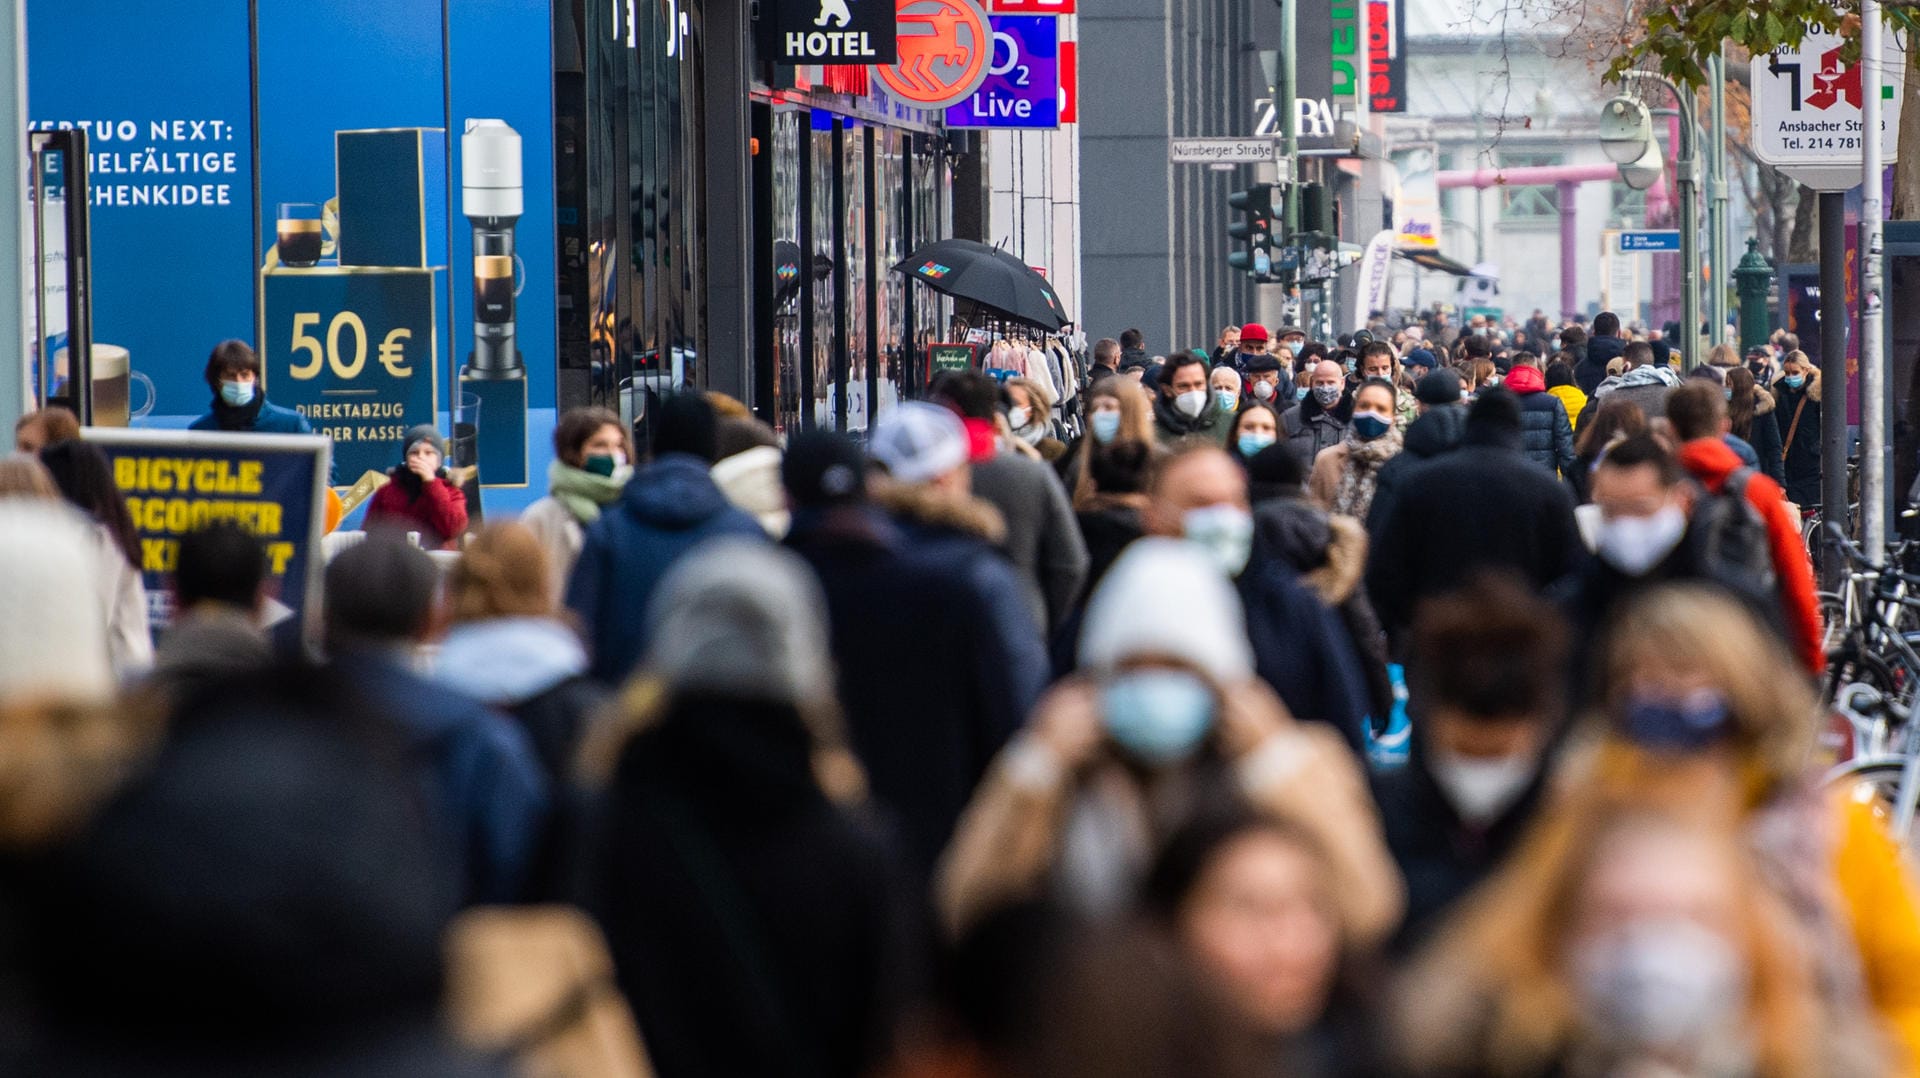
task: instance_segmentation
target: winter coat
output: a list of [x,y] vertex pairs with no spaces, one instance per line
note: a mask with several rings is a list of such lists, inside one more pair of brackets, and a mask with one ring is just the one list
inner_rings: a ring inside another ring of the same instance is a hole
[[1275,691],[1297,719],[1329,723],[1358,756],[1364,756],[1364,736],[1371,700],[1351,635],[1329,607],[1279,557],[1266,557],[1251,561],[1237,581],[1258,676]]
[[144,674],[153,664],[155,655],[150,620],[150,611],[142,574],[131,564],[117,541],[104,525],[93,524],[90,529],[93,559],[96,569],[93,578],[108,634],[108,655],[115,674],[123,678]]
[[567,585],[583,544],[585,527],[598,519],[605,507],[618,501],[625,485],[611,476],[603,476],[554,460],[548,468],[549,495],[534,502],[518,518],[538,539],[546,552],[555,587],[555,601],[563,601]]
[[467,528],[468,516],[464,491],[442,476],[423,483],[416,474],[403,466],[389,471],[389,482],[373,494],[364,519],[364,527],[370,531],[382,528],[419,532],[421,545],[427,549],[457,550],[458,540]]
[[1388,846],[1407,887],[1407,912],[1388,949],[1400,957],[1416,951],[1461,899],[1501,867],[1517,847],[1538,814],[1548,786],[1549,769],[1544,765],[1531,784],[1491,822],[1481,825],[1464,821],[1434,776],[1424,739],[1415,733],[1407,763],[1399,768],[1372,774],[1372,793],[1381,813]]
[[[1119,895],[1106,896],[1126,904],[1159,839],[1134,772],[1109,748],[1098,749],[1093,760],[1071,773],[1060,767],[1050,748],[1025,735],[1002,751],[966,812],[953,843],[943,859],[936,892],[943,922],[956,933],[1008,904],[1053,894],[1079,906],[1088,884],[1067,866],[1082,865],[1121,875]],[[1330,729],[1288,719],[1257,749],[1229,764],[1208,753],[1162,781],[1183,784],[1186,803],[1244,799],[1254,810],[1307,831],[1326,854],[1332,877],[1330,892],[1340,895],[1346,941],[1363,949],[1390,932],[1402,908],[1402,887],[1387,854],[1359,763]]]
[[[1746,498],[1765,521],[1781,607],[1781,620],[1787,629],[1789,642],[1810,674],[1819,675],[1826,667],[1820,614],[1811,564],[1804,544],[1779,486],[1762,474],[1749,475],[1745,489]],[[1720,439],[1708,438],[1690,441],[1681,447],[1678,460],[1697,481],[1716,495],[1742,463]]]
[[1328,511],[1364,520],[1376,495],[1379,472],[1403,449],[1403,437],[1397,429],[1391,429],[1384,435],[1372,441],[1359,440],[1349,427],[1348,435],[1339,443],[1324,450],[1314,461],[1307,488],[1315,502]]
[[1584,356],[1575,367],[1575,382],[1579,389],[1590,396],[1608,376],[1606,368],[1612,360],[1621,356],[1628,342],[1623,338],[1616,336],[1592,336],[1586,343]]
[[455,625],[441,642],[434,657],[433,680],[451,690],[466,694],[517,719],[527,735],[549,781],[564,785],[574,772],[575,758],[582,734],[594,711],[608,699],[603,688],[586,676],[588,656],[572,628],[553,618],[519,616],[493,618]]
[[1649,365],[1631,370],[1622,375],[1607,378],[1593,392],[1580,420],[1583,425],[1589,417],[1596,413],[1600,404],[1615,394],[1638,405],[1649,420],[1664,417],[1666,396],[1680,383],[1679,377],[1669,366]]
[[646,647],[646,608],[656,586],[676,559],[708,539],[727,534],[764,540],[767,534],[753,517],[731,505],[711,479],[707,463],[692,455],[668,453],[648,464],[628,483],[619,502],[609,507],[587,531],[567,592],[567,604],[580,618],[592,655],[590,673],[608,686],[618,685],[637,664]]
[[925,921],[911,883],[898,870],[899,853],[886,833],[854,805],[832,801],[815,780],[809,735],[791,706],[697,697],[677,703],[620,747],[610,782],[589,808],[581,902],[605,929],[618,986],[631,1004],[655,1072],[663,1078],[716,1075],[851,1076],[876,1072],[905,1001],[914,997]]
[[1755,453],[1761,471],[1778,484],[1785,486],[1785,471],[1782,459],[1782,435],[1776,419],[1777,407],[1773,395],[1765,389],[1756,387],[1754,416],[1748,430],[1742,434]]
[[1206,396],[1206,403],[1199,417],[1190,418],[1179,412],[1165,395],[1156,391],[1152,403],[1155,439],[1161,447],[1172,447],[1190,439],[1224,447],[1234,415],[1222,410],[1210,389]]
[[1341,441],[1351,422],[1354,396],[1350,390],[1344,390],[1342,396],[1331,409],[1323,407],[1311,393],[1297,404],[1282,414],[1280,437],[1289,441],[1307,462],[1312,463],[1321,452]]
[[1367,590],[1391,638],[1402,640],[1420,600],[1463,586],[1484,569],[1510,570],[1535,589],[1543,588],[1575,568],[1585,556],[1567,487],[1521,454],[1519,432],[1471,430],[1460,448],[1414,470],[1381,528],[1374,532],[1367,576]]
[[1301,496],[1279,497],[1260,503],[1255,510],[1255,558],[1277,557],[1296,573],[1301,584],[1337,614],[1345,630],[1367,690],[1368,716],[1377,730],[1389,719],[1394,703],[1394,691],[1388,675],[1385,637],[1361,583],[1365,573],[1368,539],[1364,529],[1352,518],[1329,514]]
[[1411,426],[1403,437],[1402,451],[1383,466],[1375,479],[1374,497],[1365,521],[1369,534],[1377,536],[1384,524],[1395,497],[1408,476],[1425,462],[1457,448],[1464,434],[1467,409],[1463,404],[1449,404],[1432,407]]
[[220,603],[203,602],[188,610],[178,612],[155,649],[151,683],[178,702],[211,682],[244,671],[265,667],[273,661],[273,652],[267,637],[250,612]]
[[400,657],[381,652],[349,650],[334,656],[334,675],[351,686],[390,720],[403,740],[407,763],[455,874],[464,905],[522,901],[545,835],[551,805],[549,785],[528,736],[512,721],[465,694],[424,679],[402,666]]
[[1523,451],[1529,459],[1558,475],[1570,469],[1574,459],[1572,426],[1565,406],[1559,397],[1547,391],[1542,374],[1530,366],[1514,366],[1503,384],[1518,396],[1521,409]]
[[1050,628],[1066,615],[1083,590],[1088,571],[1088,555],[1065,490],[1047,463],[1004,450],[972,467],[972,494],[997,508],[1005,524],[1003,545],[1021,582],[1028,607],[1039,626]]
[[1585,410],[1588,399],[1586,394],[1577,385],[1564,385],[1547,388],[1547,392],[1559,398],[1571,423],[1573,431],[1577,435],[1579,429],[1578,420]]
[[[311,434],[315,431],[305,416],[293,409],[272,404],[261,394],[256,397],[258,408],[234,408],[217,399],[210,411],[191,422],[187,429],[197,431],[217,431],[224,430],[257,433],[292,434]],[[227,424],[222,423],[223,416],[227,417]]]
[[1089,596],[1127,545],[1144,534],[1143,512],[1148,500],[1144,494],[1095,494],[1086,509],[1076,512],[1075,517],[1089,554],[1089,569],[1082,599]]
[[1788,388],[1783,378],[1775,380],[1770,387],[1777,403],[1772,415],[1779,433],[1783,454],[1784,487],[1787,497],[1802,508],[1821,504],[1822,392],[1819,369],[1811,369],[1801,389]]
[[865,769],[873,797],[899,820],[908,856],[921,875],[929,874],[988,763],[1023,722],[1047,681],[1048,670],[1042,638],[1021,597],[1018,578],[994,545],[1000,525],[993,508],[976,499],[957,503],[911,487],[885,491],[881,505],[798,511],[785,543],[812,566],[825,592],[832,650],[839,676],[839,694],[851,746]]

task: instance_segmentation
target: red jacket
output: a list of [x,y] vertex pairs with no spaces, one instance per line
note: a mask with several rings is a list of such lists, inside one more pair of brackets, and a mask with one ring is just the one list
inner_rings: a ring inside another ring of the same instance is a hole
[[[1822,629],[1812,567],[1799,533],[1793,523],[1780,485],[1757,470],[1746,480],[1746,497],[1767,524],[1773,564],[1778,578],[1783,617],[1795,652],[1809,671],[1818,676],[1825,668]],[[1720,438],[1703,438],[1684,443],[1679,452],[1679,462],[1702,485],[1717,495],[1730,475],[1743,465],[1737,455]]]
[[456,549],[458,539],[466,530],[468,519],[464,493],[445,479],[438,478],[423,485],[418,496],[410,496],[401,481],[394,480],[381,487],[369,502],[364,524],[367,530],[383,527],[396,527],[421,533],[422,545],[430,549]]

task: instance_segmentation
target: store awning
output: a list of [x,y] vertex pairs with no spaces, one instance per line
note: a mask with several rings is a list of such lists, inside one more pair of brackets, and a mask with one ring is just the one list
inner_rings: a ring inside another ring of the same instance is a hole
[[1452,260],[1436,251],[1424,250],[1401,250],[1396,252],[1397,256],[1413,262],[1420,267],[1438,272],[1442,272],[1458,276],[1469,276],[1471,272],[1470,268]]

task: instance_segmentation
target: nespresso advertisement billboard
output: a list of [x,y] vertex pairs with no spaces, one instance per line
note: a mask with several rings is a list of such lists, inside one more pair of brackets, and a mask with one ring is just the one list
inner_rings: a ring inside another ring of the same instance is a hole
[[[209,410],[211,393],[202,376],[211,346],[228,337],[249,341],[266,363],[268,399],[300,402],[313,427],[336,438],[336,459],[398,463],[398,436],[388,448],[374,376],[431,383],[394,397],[447,410],[460,401],[463,375],[492,383],[479,389],[489,407],[553,407],[555,338],[551,11],[545,0],[185,0],[159,5],[102,0],[27,0],[28,118],[35,129],[84,128],[89,136],[94,341],[125,351],[132,370],[152,380],[153,402],[146,426],[181,426]],[[513,482],[513,469],[502,463],[486,482]]]

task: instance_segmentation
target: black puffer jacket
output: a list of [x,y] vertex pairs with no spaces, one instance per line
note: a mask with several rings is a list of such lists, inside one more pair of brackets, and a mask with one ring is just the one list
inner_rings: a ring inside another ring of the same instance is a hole
[[1597,387],[1607,376],[1607,366],[1611,360],[1622,355],[1627,341],[1623,338],[1615,336],[1594,336],[1586,342],[1584,356],[1575,368],[1575,381],[1581,390],[1591,397]]
[[1520,399],[1523,451],[1527,458],[1557,474],[1566,472],[1574,462],[1573,430],[1564,403],[1556,396],[1547,392],[1542,375],[1533,367],[1515,366],[1504,383]]

